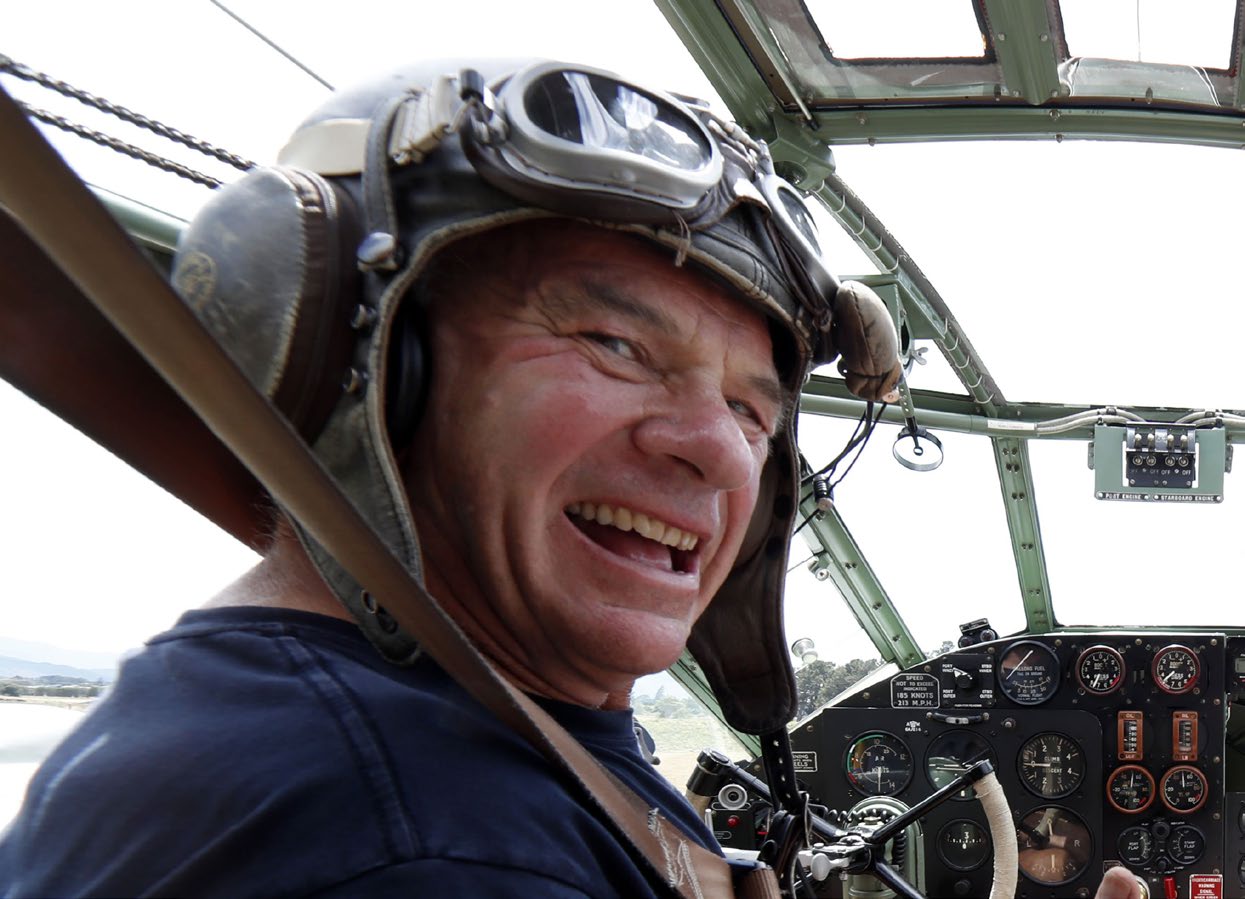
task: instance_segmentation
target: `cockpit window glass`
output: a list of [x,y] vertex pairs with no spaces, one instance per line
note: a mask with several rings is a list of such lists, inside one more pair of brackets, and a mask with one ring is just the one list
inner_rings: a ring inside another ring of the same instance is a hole
[[1232,38],[1236,3],[1232,0],[1200,0],[1196,3],[1175,4],[1161,0],[1064,0],[1060,5],[1069,54],[1075,57],[1098,57],[1116,60],[1189,66],[1226,70],[1232,68]]
[[911,104],[942,101],[999,103],[1040,102],[1029,95],[1033,85],[1018,70],[1020,58],[1058,80],[1043,86],[1054,98],[1127,99],[1150,103],[1170,101],[1212,108],[1237,107],[1233,0],[1206,0],[1193,5],[1150,0],[1069,0],[1062,5],[1048,4],[1048,20],[1035,23],[1032,33],[1004,21],[989,24],[980,4],[962,0],[860,0],[851,3],[828,0],[754,0],[756,21],[751,23],[754,58],[768,60],[758,70],[781,101],[790,105],[793,92],[811,106],[823,109],[864,104]]
[[983,55],[984,39],[971,3],[967,0],[861,0],[845,3],[838,0],[813,0],[808,5],[808,12],[836,59],[979,57]]
[[831,269],[837,274],[844,276],[850,274],[859,275],[876,273],[878,269],[876,265],[844,229],[837,222],[823,204],[811,196],[806,202],[806,207],[811,214],[818,231],[818,241],[822,248],[823,257],[827,260]]
[[[1226,269],[1240,254],[1234,211],[1245,206],[1245,159],[1238,150],[1166,145],[1078,141],[1028,141],[836,147],[839,175],[867,202],[945,299],[1008,401],[1172,406],[1184,408],[1239,408],[1245,405],[1234,346],[1241,310],[1225,300]],[[926,370],[917,366],[909,376],[912,389],[937,388],[923,380]]]
[[1102,501],[1094,498],[1094,472],[1088,469],[1086,444],[1082,441],[1030,441],[1030,457],[1055,617],[1060,625],[1147,626],[1217,626],[1240,623],[1240,601],[1222,578],[1225,562],[1240,556],[1240,535],[1245,532],[1245,488],[1227,474],[1223,503],[1150,503]]
[[636,723],[642,726],[654,743],[651,750],[658,759],[657,769],[679,793],[683,791],[695,767],[698,754],[705,749],[715,749],[734,759],[745,759],[749,755],[732,733],[667,672],[660,673],[640,678],[632,692],[632,706]]
[[[833,493],[837,510],[922,650],[927,654],[960,635],[959,624],[985,617],[1001,634],[1022,630],[1024,621],[990,440],[986,438],[940,432],[944,448],[944,465],[932,472],[914,472],[900,466],[891,453],[899,428],[880,424],[855,466]],[[802,414],[799,439],[810,464],[819,469],[843,448],[855,423]],[[793,579],[788,589],[788,632],[790,637],[809,636],[816,640],[820,657],[848,661],[856,651],[854,644],[844,659],[832,649],[851,628],[826,618],[818,633],[798,623],[809,579]],[[827,582],[813,582],[819,596],[827,591]],[[798,537],[796,553],[805,546]]]

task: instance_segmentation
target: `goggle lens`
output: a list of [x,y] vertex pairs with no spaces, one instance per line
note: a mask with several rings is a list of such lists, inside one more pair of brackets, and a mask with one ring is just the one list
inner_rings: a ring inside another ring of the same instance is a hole
[[681,111],[658,99],[612,79],[580,72],[560,71],[542,77],[530,86],[524,99],[526,113],[533,123],[552,136],[592,149],[604,149],[636,155],[683,171],[698,171],[709,164],[712,152],[702,135]]

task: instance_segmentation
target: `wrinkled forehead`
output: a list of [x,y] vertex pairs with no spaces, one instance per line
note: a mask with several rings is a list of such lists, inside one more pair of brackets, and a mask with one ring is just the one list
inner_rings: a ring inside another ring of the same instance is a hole
[[681,264],[676,251],[633,233],[566,219],[549,219],[510,225],[462,239],[440,250],[424,278],[424,303],[440,301],[453,314],[469,316],[487,302],[542,302],[553,312],[566,311],[557,307],[590,304],[646,319],[657,328],[673,331],[684,325],[679,319],[700,314],[720,317],[741,331],[749,331],[765,340],[778,377],[785,385],[796,356],[793,339],[786,328],[712,272],[692,262]]

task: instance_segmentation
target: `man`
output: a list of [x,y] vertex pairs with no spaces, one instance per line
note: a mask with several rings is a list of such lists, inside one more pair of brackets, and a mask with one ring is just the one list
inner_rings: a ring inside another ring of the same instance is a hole
[[[336,99],[298,131],[283,159],[294,167],[255,172],[211,202],[182,244],[175,279],[190,305],[294,424],[382,539],[510,684],[531,695],[623,785],[675,824],[679,840],[715,848],[704,823],[638,754],[627,697],[637,676],[667,667],[690,641],[734,723],[759,733],[782,729],[793,699],[777,608],[797,489],[791,437],[796,396],[809,366],[841,349],[850,380],[867,396],[887,392],[899,376],[886,314],[865,291],[837,288],[761,146],[666,98],[634,89],[604,73],[536,65],[515,71],[495,98],[474,71],[447,78],[406,75]],[[115,688],[34,779],[24,809],[0,848],[0,893],[26,895],[662,896],[667,888],[549,763],[422,652],[387,608],[300,522],[276,510],[264,562],[127,663]],[[1107,879],[1101,899],[1134,897],[1136,887]]]

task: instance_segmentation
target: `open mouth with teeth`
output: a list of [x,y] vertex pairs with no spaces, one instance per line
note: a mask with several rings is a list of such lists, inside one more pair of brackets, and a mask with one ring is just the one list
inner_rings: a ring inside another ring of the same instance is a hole
[[696,548],[700,539],[698,535],[692,534],[642,513],[635,512],[625,507],[587,502],[577,502],[569,505],[565,511],[577,528],[593,541],[609,551],[626,558],[677,573],[696,573],[698,566]]

